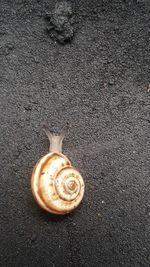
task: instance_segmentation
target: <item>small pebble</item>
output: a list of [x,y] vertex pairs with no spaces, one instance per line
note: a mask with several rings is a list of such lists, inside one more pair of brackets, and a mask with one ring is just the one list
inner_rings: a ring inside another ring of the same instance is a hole
[[61,1],[63,2],[56,3],[55,7],[52,11],[51,14],[47,14],[46,18],[49,20],[49,25],[47,26],[47,30],[51,38],[62,44],[64,44],[71,41],[74,34],[74,27],[73,29],[74,19],[71,4],[65,1]]
[[108,83],[110,84],[108,85],[113,85],[114,84],[114,80],[110,80]]

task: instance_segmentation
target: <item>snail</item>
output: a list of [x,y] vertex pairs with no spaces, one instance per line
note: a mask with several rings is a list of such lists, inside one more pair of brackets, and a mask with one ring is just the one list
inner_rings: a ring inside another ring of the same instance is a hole
[[65,136],[65,130],[59,135],[52,134],[48,129],[47,125],[43,125],[43,128],[50,142],[49,153],[44,156],[38,160],[33,170],[31,180],[31,187],[33,195],[36,201],[40,207],[49,212],[55,214],[65,214],[69,213],[75,209],[81,202],[84,195],[85,185],[82,177],[78,170],[73,167],[70,161],[62,152],[62,146],[63,140]]

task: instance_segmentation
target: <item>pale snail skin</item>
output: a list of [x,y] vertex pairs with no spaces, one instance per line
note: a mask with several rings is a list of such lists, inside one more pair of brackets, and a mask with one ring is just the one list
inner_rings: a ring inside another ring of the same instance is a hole
[[64,133],[58,136],[51,133],[44,125],[44,129],[49,139],[50,143],[49,153],[42,157],[36,164],[33,170],[32,174],[31,183],[31,187],[33,195],[36,201],[42,208],[51,213],[58,214],[65,214],[69,213],[75,209],[79,205],[82,200],[84,193],[85,187],[83,179],[79,172],[73,167],[72,167],[71,163],[68,159],[62,152],[62,144],[64,137]]

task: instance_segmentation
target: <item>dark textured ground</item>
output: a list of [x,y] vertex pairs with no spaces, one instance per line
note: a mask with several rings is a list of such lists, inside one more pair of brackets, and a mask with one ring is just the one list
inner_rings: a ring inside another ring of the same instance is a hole
[[[73,27],[75,32],[72,42],[62,45],[51,39],[46,30],[47,24],[45,14],[54,8],[55,1],[27,1],[23,0],[9,1],[2,0],[0,6],[0,119],[1,123],[0,132],[0,145],[1,149],[0,164],[1,171],[0,184],[0,222],[1,226],[0,243],[0,266],[5,267],[36,266],[53,267],[70,266],[130,267],[150,267],[150,261],[150,115],[150,93],[147,89],[150,79],[150,1],[97,0],[88,0],[72,1],[76,22]],[[83,203],[77,211],[70,215],[63,217],[52,217],[38,208],[32,197],[30,189],[30,176],[35,162],[48,151],[48,140],[40,128],[42,120],[47,121],[53,131],[60,131],[66,122],[70,122],[70,130],[64,145],[64,152],[80,170],[86,182],[86,193]]]

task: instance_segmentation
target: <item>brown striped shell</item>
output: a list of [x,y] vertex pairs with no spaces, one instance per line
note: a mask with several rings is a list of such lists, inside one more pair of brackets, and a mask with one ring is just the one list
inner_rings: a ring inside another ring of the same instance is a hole
[[71,162],[62,153],[56,152],[52,152],[47,154],[38,161],[32,173],[31,186],[34,197],[38,204],[44,209],[51,213],[60,214],[65,214],[70,212],[76,208],[82,200],[84,193],[84,182],[82,177],[76,169],[72,167]]

